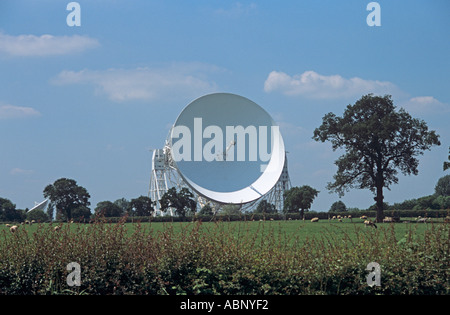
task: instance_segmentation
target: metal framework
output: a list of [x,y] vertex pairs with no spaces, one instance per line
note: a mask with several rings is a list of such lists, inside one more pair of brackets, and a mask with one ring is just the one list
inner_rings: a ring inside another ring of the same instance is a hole
[[[187,185],[179,174],[172,159],[171,150],[168,139],[163,149],[157,149],[153,150],[152,159],[152,165],[151,176],[148,195],[155,204],[155,215],[164,215],[159,202],[162,196],[173,186],[178,190],[182,188],[188,188],[197,200],[197,204],[199,209],[209,203],[214,212],[218,211],[223,205],[199,195]],[[260,201],[264,200],[273,204],[279,212],[283,209],[284,199],[284,192],[291,188],[291,184],[288,171],[287,158],[286,156],[282,173],[275,186],[266,194],[257,200],[247,203],[241,205],[241,211],[247,211],[255,208]],[[173,217],[173,209],[169,209],[169,214]]]

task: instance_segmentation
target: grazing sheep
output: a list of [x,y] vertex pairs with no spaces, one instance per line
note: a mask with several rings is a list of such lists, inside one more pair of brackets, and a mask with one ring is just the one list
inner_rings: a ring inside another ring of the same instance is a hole
[[360,219],[365,220],[367,220],[367,216],[364,215],[360,217]]
[[10,231],[11,233],[15,233],[18,228],[18,226],[16,225],[14,225],[10,227]]
[[385,217],[383,220],[384,223],[390,223],[394,222],[393,218],[391,217]]
[[11,227],[11,225],[9,224],[5,224],[6,227]]
[[364,223],[366,227],[371,226],[375,227],[376,228],[377,228],[376,224],[373,222],[369,220],[365,220]]
[[313,218],[312,217],[311,222],[318,222],[319,220],[319,218],[317,217]]
[[60,226],[55,226],[54,229],[54,231],[58,231],[60,228]]
[[340,219],[339,217],[338,222],[343,222],[341,218]]
[[421,218],[419,215],[419,218],[417,220],[418,223],[425,223],[430,219],[428,218]]
[[336,216],[333,216],[332,219],[335,220],[336,218]]

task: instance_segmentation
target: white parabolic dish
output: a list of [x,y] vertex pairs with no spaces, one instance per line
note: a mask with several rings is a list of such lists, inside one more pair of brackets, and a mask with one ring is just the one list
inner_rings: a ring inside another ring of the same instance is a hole
[[227,93],[215,93],[200,97],[185,107],[178,117],[169,135],[169,141],[173,161],[180,175],[189,186],[200,195],[215,202],[226,204],[244,204],[258,199],[267,193],[275,186],[281,175],[285,160],[285,147],[279,128],[269,114],[257,104],[246,98],[238,95]]

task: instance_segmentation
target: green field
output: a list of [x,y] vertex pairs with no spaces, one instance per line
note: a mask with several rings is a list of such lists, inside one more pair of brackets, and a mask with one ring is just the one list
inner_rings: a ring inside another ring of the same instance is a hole
[[[344,239],[355,240],[359,233],[373,232],[374,227],[366,227],[361,219],[343,219],[343,223],[336,220],[322,220],[318,222],[303,221],[299,220],[285,221],[260,221],[204,222],[179,222],[127,223],[123,224],[127,235],[131,235],[136,231],[137,227],[146,233],[161,233],[165,231],[171,231],[176,233],[189,231],[194,227],[199,225],[202,232],[209,233],[228,232],[238,237],[249,238],[259,238],[265,235],[270,234],[278,239],[294,241],[301,243],[309,239],[326,239],[336,241]],[[377,229],[378,235],[389,233],[393,233],[398,241],[408,234],[413,233],[417,236],[423,236],[425,232],[431,228],[432,223],[415,223],[413,220],[412,223],[377,223]],[[50,225],[46,223],[45,224],[19,225],[20,228],[32,233],[37,231],[40,226]],[[72,231],[79,231],[87,228],[90,225],[73,223],[75,224],[67,224]],[[3,224],[0,228],[0,234],[2,230],[9,232],[9,227]],[[52,226],[65,226],[66,224],[59,224],[53,223]],[[12,233],[5,233],[7,236]]]

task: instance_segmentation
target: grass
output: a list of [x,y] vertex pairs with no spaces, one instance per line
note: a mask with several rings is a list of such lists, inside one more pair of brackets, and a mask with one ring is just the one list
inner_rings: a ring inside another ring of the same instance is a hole
[[[274,233],[277,239],[281,239],[293,241],[301,244],[310,239],[321,238],[325,237],[337,241],[345,239],[355,241],[359,232],[365,233],[374,229],[373,227],[365,227],[362,219],[344,219],[343,222],[323,220],[318,222],[302,221],[298,220],[288,221],[258,221],[254,222],[250,221],[214,222],[201,222],[200,231],[208,233],[230,233],[238,237],[244,237],[248,238],[253,236],[257,239],[264,237],[269,233]],[[183,233],[190,230],[197,225],[193,222],[157,222],[155,223],[124,223],[125,233],[129,236],[136,232],[137,228],[145,233],[162,233],[165,231],[170,231],[176,233]],[[427,223],[381,223],[377,225],[379,231],[385,233],[393,228],[395,237],[398,241],[406,235],[413,232],[418,236],[423,236],[425,232],[431,228],[431,224]],[[20,227],[31,233],[38,231],[39,224],[30,225],[21,225]],[[68,225],[72,231],[79,231],[81,227],[87,228],[88,225],[81,224]],[[0,233],[9,229],[4,225],[0,225]],[[51,224],[55,226],[59,225],[63,226],[66,224]]]

